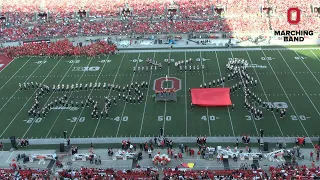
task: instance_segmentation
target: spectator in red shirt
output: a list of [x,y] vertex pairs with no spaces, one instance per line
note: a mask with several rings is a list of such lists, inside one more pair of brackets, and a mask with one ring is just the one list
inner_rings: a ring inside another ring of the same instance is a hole
[[313,161],[313,152],[311,150],[310,155],[310,161]]

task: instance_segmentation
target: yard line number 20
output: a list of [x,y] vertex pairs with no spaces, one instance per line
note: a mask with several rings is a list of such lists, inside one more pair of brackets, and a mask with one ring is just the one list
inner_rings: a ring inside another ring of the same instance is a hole
[[27,120],[23,120],[26,121],[26,123],[40,123],[42,120],[42,118],[38,117],[40,118],[30,118]]

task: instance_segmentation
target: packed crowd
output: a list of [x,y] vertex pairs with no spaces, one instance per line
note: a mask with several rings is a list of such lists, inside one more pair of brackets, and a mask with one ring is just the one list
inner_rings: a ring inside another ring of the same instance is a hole
[[[164,175],[164,180],[175,179],[231,179],[267,179],[270,177],[264,171],[260,169],[244,170],[179,170],[178,168],[174,169],[168,168],[163,171]],[[64,170],[59,172],[60,177],[68,178],[72,179],[77,178],[104,179],[114,179],[116,180],[125,178],[128,179],[159,179],[159,174],[157,170],[148,168],[146,169],[120,170],[107,169],[87,168],[82,168],[79,170]],[[277,166],[279,167],[270,166],[269,171],[271,179],[311,179],[320,176],[320,167],[315,167],[314,165],[310,168],[306,167],[305,165],[301,166],[292,166],[285,164]],[[48,170],[32,169],[26,169],[22,170],[17,167],[14,169],[0,169],[0,179],[11,179],[15,178],[26,179],[50,179],[50,173]]]
[[266,173],[262,170],[258,169],[259,170],[200,170],[182,171],[177,169],[173,170],[172,169],[168,169],[164,171],[164,180],[175,179],[173,180],[180,179],[212,179],[210,180],[220,179],[268,179],[268,177]]
[[[308,29],[319,29],[318,25],[317,13],[312,14],[310,5],[316,3],[312,0],[303,1],[299,0],[287,1],[279,2],[274,0],[269,3],[259,3],[255,0],[248,0],[239,2],[235,0],[220,0],[216,1],[196,0],[174,0],[180,7],[179,12],[167,16],[165,8],[170,6],[171,0],[150,3],[147,1],[133,1],[128,4],[128,7],[132,7],[134,11],[129,13],[133,16],[129,16],[125,21],[119,21],[120,9],[125,6],[125,1],[118,1],[104,0],[81,2],[78,0],[72,3],[66,0],[47,0],[43,3],[39,0],[34,0],[26,2],[17,3],[5,1],[2,6],[2,15],[7,18],[5,21],[0,20],[1,36],[2,41],[12,41],[51,37],[72,37],[77,36],[82,33],[87,36],[100,34],[111,35],[109,34],[150,33],[177,33],[200,32],[234,31],[238,32],[251,31],[267,32],[271,29],[282,30],[299,29],[303,30]],[[303,15],[311,16],[301,18],[301,22],[298,26],[290,26],[287,22],[286,13],[287,7],[294,7],[292,6],[301,8]],[[208,19],[218,15],[213,8],[220,6],[226,10],[222,14],[232,15],[232,18],[216,19]],[[261,7],[274,7],[275,16],[271,17],[256,15],[261,13]],[[87,17],[83,21],[79,21],[77,11],[80,9],[87,9]],[[41,12],[46,10],[49,18],[45,20],[38,18],[35,12]],[[153,20],[142,18],[147,16],[154,18]],[[78,4],[82,4],[81,8]]]
[[70,41],[66,40],[62,40],[60,41],[49,43],[25,44],[21,46],[13,47],[6,47],[2,49],[2,50],[6,56],[11,57],[15,57],[32,55],[32,56],[36,55],[41,56],[69,56],[74,55],[79,56],[83,55],[88,56],[93,56],[105,54],[114,53],[117,49],[116,45],[111,45],[103,41],[92,43],[90,45],[81,47],[79,46],[73,46],[73,45]]
[[[173,22],[169,22],[165,20],[157,21],[144,20],[140,21],[132,20],[125,23],[121,22],[122,21],[109,20],[93,22],[89,20],[86,20],[81,23],[83,34],[87,36],[100,35],[133,34],[143,34],[170,33],[210,32],[212,33],[221,31],[226,32],[249,32],[253,30],[260,32],[269,32],[271,23],[272,29],[279,30],[293,30],[318,29],[318,18],[313,17],[302,19],[300,24],[297,26],[292,26],[288,24],[286,18],[278,17],[273,17],[269,19],[265,17],[259,18],[259,20],[252,18],[244,18],[240,17],[229,19],[230,18],[203,21],[187,20],[180,20]],[[79,35],[79,24],[65,24],[45,23],[45,25],[41,24],[33,25],[33,28],[20,26],[21,27],[10,27],[2,30],[2,41],[13,41],[34,39],[39,38],[43,39],[47,37],[53,38],[60,37],[74,37]]]
[[269,167],[269,171],[271,175],[272,179],[273,178],[281,179],[279,178],[286,179],[312,179],[317,176],[318,178],[320,175],[320,166],[316,167],[313,161],[312,164],[311,168],[309,168],[305,165],[299,166],[293,166],[286,164],[279,165],[278,167],[271,166]]
[[[22,24],[34,19],[34,12],[49,11],[51,15],[55,18],[63,19],[66,18],[74,17],[76,11],[83,9],[90,11],[90,16],[100,18],[114,17],[119,15],[120,7],[133,8],[134,10],[133,15],[139,17],[146,16],[150,17],[159,16],[163,16],[166,8],[170,9],[170,5],[172,5],[172,0],[154,1],[151,3],[148,1],[131,1],[127,4],[125,0],[120,1],[104,0],[88,1],[76,0],[72,1],[64,0],[31,0],[33,1],[20,2],[4,1],[2,5],[3,14],[9,12],[12,17],[9,22],[14,23],[18,21]],[[236,0],[219,0],[215,1],[201,0],[174,0],[174,3],[180,6],[181,17],[208,17],[208,13],[212,13],[212,7],[223,7],[227,9],[227,14],[254,14],[259,13],[261,7],[274,7],[278,13],[285,14],[287,10],[287,7],[299,7],[303,13],[309,15],[311,14],[310,5],[317,5],[317,1],[311,0],[296,0],[279,2],[275,0],[264,1],[257,2],[257,0],[248,0],[240,2]],[[17,15],[16,11],[23,13]]]
[[32,169],[27,169],[21,170],[21,168],[20,166],[19,168],[17,164],[16,167],[11,168],[13,169],[0,169],[0,179],[5,179],[3,180],[9,179],[7,180],[16,179],[37,179],[50,180],[50,173],[48,170]]
[[159,178],[158,170],[149,168],[145,169],[141,169],[123,170],[104,169],[90,168],[82,168],[78,171],[79,170],[68,171],[64,170],[60,172],[59,171],[60,178],[61,177],[73,179],[77,178],[80,179],[86,178],[84,179],[99,179],[114,180],[131,179],[135,180],[140,179],[149,179],[154,180]]

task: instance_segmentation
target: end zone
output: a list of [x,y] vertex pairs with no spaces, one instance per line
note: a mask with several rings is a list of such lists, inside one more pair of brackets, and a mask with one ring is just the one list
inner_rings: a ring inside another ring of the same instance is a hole
[[8,57],[4,56],[6,55],[0,54],[0,73],[4,68],[5,70],[5,66],[6,67],[15,59]]

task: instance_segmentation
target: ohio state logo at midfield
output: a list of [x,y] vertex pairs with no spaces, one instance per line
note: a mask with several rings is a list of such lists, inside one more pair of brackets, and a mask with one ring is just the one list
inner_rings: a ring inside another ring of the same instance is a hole
[[162,88],[168,88],[166,89],[171,90],[175,89],[175,91],[177,91],[181,89],[181,80],[175,77],[167,77],[168,81],[171,81],[171,86],[166,87],[165,82],[166,82],[166,78],[164,77],[160,77],[162,78],[159,78],[154,81],[154,85],[153,90],[158,91],[162,91]]

